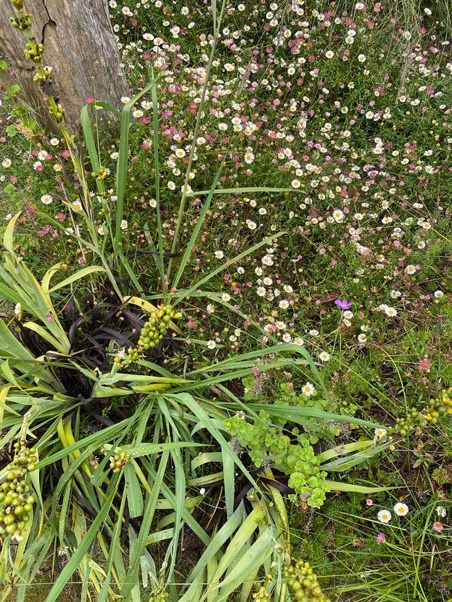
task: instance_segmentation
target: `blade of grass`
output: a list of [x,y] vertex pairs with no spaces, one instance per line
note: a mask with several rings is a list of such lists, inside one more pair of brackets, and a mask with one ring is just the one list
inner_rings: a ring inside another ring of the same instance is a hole
[[224,162],[222,161],[215,177],[209,194],[205,202],[196,224],[194,228],[186,249],[183,256],[177,273],[171,285],[172,288],[176,288],[184,271],[193,249],[195,242],[202,227],[212,200],[214,191],[216,187],[224,167]]
[[[175,254],[178,243],[179,231],[182,225],[182,218],[185,206],[185,201],[188,189],[189,177],[195,151],[197,138],[200,125],[201,115],[202,115],[206,98],[206,94],[215,53],[218,37],[214,35],[212,47],[207,67],[205,79],[201,95],[201,101],[198,108],[192,143],[184,182],[182,196],[179,209],[171,253]],[[227,0],[223,0],[221,11],[217,26],[219,29],[224,12]],[[168,281],[170,281],[170,277],[172,264],[171,258],[168,265],[167,273]]]
[[360,441],[344,445],[340,445],[330,449],[316,456],[316,461],[320,464],[329,460],[336,457],[342,456],[350,452],[358,450],[362,450],[372,445],[373,441],[371,439],[366,441]]
[[[67,523],[67,513],[71,495],[72,489],[72,484],[70,481],[66,486],[64,493],[63,500],[60,513],[59,524],[59,537],[60,545],[63,545],[65,528]],[[59,500],[55,495],[55,501]],[[56,514],[56,506],[53,510]]]
[[397,489],[397,487],[372,487],[362,486],[354,484],[349,483],[326,480],[324,481],[328,486],[330,491],[336,491],[354,493],[360,493],[366,495],[374,493],[378,493],[391,490],[393,489]]
[[[183,515],[183,519],[187,525],[206,546],[210,544],[211,539],[199,524],[191,515],[189,511],[184,509]],[[161,490],[164,496],[173,510],[176,506],[176,498],[171,488],[162,483]],[[155,471],[148,460],[146,459],[143,461],[147,468],[151,477],[155,480],[157,476]]]
[[372,448],[358,453],[346,458],[338,458],[338,459],[321,466],[321,470],[341,472],[339,471],[345,471],[363,462],[389,448],[391,444],[391,441],[383,445],[374,447]]
[[92,105],[90,104],[100,107],[105,108],[112,112],[115,116],[121,117],[121,111],[118,110],[111,105],[107,103],[101,101],[97,101],[95,102],[91,102],[87,104]]
[[118,516],[113,530],[113,534],[110,547],[110,552],[109,552],[105,569],[106,574],[109,575],[112,568],[116,551],[119,547],[119,540],[122,528],[124,511],[126,500],[126,495],[121,496],[121,504],[119,510]]
[[170,452],[167,450],[162,453],[156,478],[153,484],[152,495],[148,497],[141,528],[138,537],[136,546],[133,554],[130,560],[130,565],[120,594],[124,597],[125,602],[128,602],[134,585],[138,582],[138,573],[140,565],[140,558],[147,543],[147,539],[149,534],[157,503],[165,474]]
[[130,112],[137,100],[156,84],[158,78],[151,81],[148,85],[144,87],[142,91],[129,101],[124,107],[122,111],[119,152],[116,179],[116,215],[115,234],[113,242],[113,246],[115,254],[119,254],[119,244],[121,232],[121,223],[123,218],[125,190],[126,188],[128,159],[129,141]]
[[58,284],[48,291],[48,295],[78,280],[86,275],[93,273],[100,272],[107,272],[104,268],[100,266],[90,266],[92,267],[87,267],[80,270],[75,273]]
[[[218,189],[214,191],[214,194],[241,194],[253,192],[253,193],[264,192],[283,192],[306,193],[306,191],[290,188],[282,188],[260,187],[249,187],[247,188],[223,189]],[[196,191],[187,193],[187,196],[195,196],[205,194],[209,194],[210,190],[206,190],[202,191]]]
[[229,454],[225,453],[225,448],[222,451],[223,460],[224,482],[226,509],[227,518],[229,519],[232,515],[234,511],[235,487],[235,475],[234,477],[235,467],[234,461]]
[[[92,169],[94,173],[98,173],[100,170],[100,164],[92,130],[89,116],[88,111],[88,105],[83,105],[81,112],[81,122],[89,157],[91,162]],[[100,193],[102,193],[104,188],[102,180],[96,179],[97,188]]]
[[110,509],[112,503],[115,496],[115,492],[113,492],[102,506],[99,513],[82,539],[75,552],[66,564],[46,598],[46,602],[57,602],[62,591],[73,574],[81,563],[91,544],[98,532]]
[[168,581],[174,581],[174,569],[176,561],[180,535],[182,526],[182,514],[184,510],[184,505],[186,494],[186,484],[184,470],[180,458],[180,450],[172,450],[171,455],[175,471],[175,485],[176,507],[174,526],[174,534],[172,544],[173,549],[171,563],[168,572]]
[[[149,227],[148,223],[145,223],[143,227],[145,237],[151,249],[152,257],[155,263],[163,283],[164,279],[164,272],[161,265],[160,257],[157,256],[157,251],[153,240],[150,234]],[[159,246],[159,253],[161,257],[162,251],[160,248],[160,243]],[[160,240],[161,236],[158,230],[157,234]]]
[[111,574],[107,573],[107,575],[102,586],[102,588],[99,593],[97,598],[97,602],[105,602],[107,596],[111,581]]
[[134,467],[130,462],[124,468],[124,474],[126,485],[126,495],[128,503],[129,514],[132,519],[136,518],[143,515],[143,498],[141,489]]
[[340,422],[345,422],[373,428],[382,428],[382,426],[368,421],[355,418],[352,416],[339,415],[314,408],[308,408],[278,406],[267,404],[248,404],[247,406],[257,411],[264,410],[271,415],[278,416],[290,420],[297,416],[308,416],[316,418],[322,418],[326,420],[332,420]]
[[[158,103],[156,87],[154,86],[151,91],[151,95],[153,110],[153,134],[154,138],[153,147],[154,156],[155,178],[155,190],[157,207],[156,209],[158,237],[159,259],[159,271],[161,275],[162,281],[163,297],[165,301],[167,281],[164,276],[163,240],[162,223],[160,207],[160,184],[159,161],[159,157],[158,118],[159,114],[158,109]],[[154,72],[152,68],[152,78],[154,78]]]
[[191,469],[194,470],[201,465],[207,463],[222,462],[224,457],[222,452],[206,452],[197,456],[191,461]]

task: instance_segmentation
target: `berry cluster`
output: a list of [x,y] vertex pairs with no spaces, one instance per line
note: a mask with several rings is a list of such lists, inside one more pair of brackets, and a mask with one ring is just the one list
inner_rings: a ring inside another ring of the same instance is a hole
[[112,469],[114,473],[120,472],[121,469],[125,467],[125,465],[129,462],[131,457],[130,454],[126,454],[125,452],[122,452],[118,455],[116,455],[111,458],[110,463],[110,469]]
[[424,415],[415,408],[412,408],[410,413],[407,418],[396,418],[396,424],[388,429],[388,435],[399,434],[403,437],[413,428],[417,426],[422,428],[425,424],[426,419]]
[[452,414],[452,402],[451,398],[452,392],[452,387],[447,390],[443,390],[440,398],[430,399],[428,403],[427,413],[425,415],[417,410],[416,408],[412,408],[410,413],[407,418],[399,418],[396,420],[396,424],[388,429],[388,435],[399,433],[403,438],[411,428],[418,426],[422,428],[427,422],[434,425],[438,423],[438,418],[446,414]]
[[441,397],[434,399],[430,399],[428,405],[428,412],[425,419],[432,424],[436,424],[439,417],[444,415],[447,413],[452,415],[452,402],[451,398],[452,392],[452,387],[447,390],[443,389],[441,393]]
[[42,55],[44,48],[43,44],[38,44],[37,46],[34,42],[30,42],[26,44],[24,52],[25,58],[28,60],[33,60],[36,64],[41,62]]
[[21,30],[24,31],[31,28],[32,22],[32,14],[26,14],[23,8],[23,0],[12,0],[12,4],[15,6],[17,13],[16,17],[10,17],[10,21],[12,26]]
[[172,305],[164,305],[158,310],[153,312],[147,322],[142,329],[140,338],[138,342],[138,347],[142,347],[146,350],[156,346],[164,337],[168,329],[168,325],[171,320],[180,318],[183,314],[174,312]]
[[130,364],[134,361],[136,361],[143,350],[148,350],[156,346],[163,339],[167,332],[171,320],[182,318],[182,314],[174,311],[172,305],[163,305],[161,308],[153,312],[141,331],[137,347],[133,348],[129,347],[127,351],[128,357],[122,360],[117,356],[113,361],[122,366]]
[[27,474],[35,470],[35,463],[38,459],[35,455],[35,448],[27,449],[25,440],[21,440],[14,444],[15,456],[12,462],[6,467],[9,471],[7,475],[7,479],[0,487],[0,502],[2,505],[0,512],[0,534],[14,534],[18,536],[29,519],[29,513],[32,512],[35,501],[34,497],[30,493],[30,487],[27,483]]
[[292,591],[295,601],[306,602],[331,602],[325,597],[319,584],[316,576],[308,562],[304,562],[300,560],[294,561],[294,563],[284,569],[284,577],[289,578],[288,585]]

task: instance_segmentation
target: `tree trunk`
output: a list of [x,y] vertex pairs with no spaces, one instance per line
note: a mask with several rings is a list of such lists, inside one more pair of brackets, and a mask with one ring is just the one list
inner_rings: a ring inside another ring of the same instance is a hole
[[[26,11],[32,15],[32,26],[36,43],[44,44],[43,65],[52,67],[53,92],[65,110],[65,125],[73,135],[81,134],[80,111],[89,96],[118,108],[122,107],[121,96],[128,94],[128,88],[110,21],[107,0],[25,0]],[[58,125],[49,114],[47,98],[33,79],[35,71],[30,61],[26,60],[23,53],[27,40],[18,29],[13,28],[9,20],[15,13],[10,0],[0,0],[0,53],[8,65],[8,70],[0,70],[0,81],[3,91],[9,91],[12,84],[17,83],[21,86],[21,99],[34,109],[40,122],[55,133],[59,131]],[[9,73],[10,69],[15,69],[16,73],[12,78]]]

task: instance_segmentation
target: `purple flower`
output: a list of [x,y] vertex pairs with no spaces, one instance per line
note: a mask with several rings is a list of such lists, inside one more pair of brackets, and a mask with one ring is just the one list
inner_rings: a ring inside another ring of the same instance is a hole
[[384,543],[386,540],[385,534],[381,533],[377,535],[376,539],[377,543]]
[[350,303],[346,300],[345,299],[341,301],[342,300],[338,299],[335,302],[335,304],[339,306],[341,309],[345,310],[350,309],[348,308],[352,305],[351,301]]

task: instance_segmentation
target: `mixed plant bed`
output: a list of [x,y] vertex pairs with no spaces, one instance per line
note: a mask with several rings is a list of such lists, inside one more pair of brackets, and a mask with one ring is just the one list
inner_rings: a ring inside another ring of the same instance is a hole
[[14,0],[14,26],[24,33],[24,49],[62,134],[43,132],[29,106],[15,102],[19,85],[4,93],[0,113],[0,190],[2,225],[0,352],[0,601],[62,600],[72,584],[80,601],[206,602],[261,600],[431,602],[452,600],[452,352],[452,50],[452,14],[448,1],[395,0],[372,3],[316,0],[269,2],[147,1],[131,5],[109,0],[110,16],[130,90],[122,111],[96,99],[95,89],[82,110],[83,138],[72,138],[62,104],[51,95],[51,66],[44,65],[25,2]]

